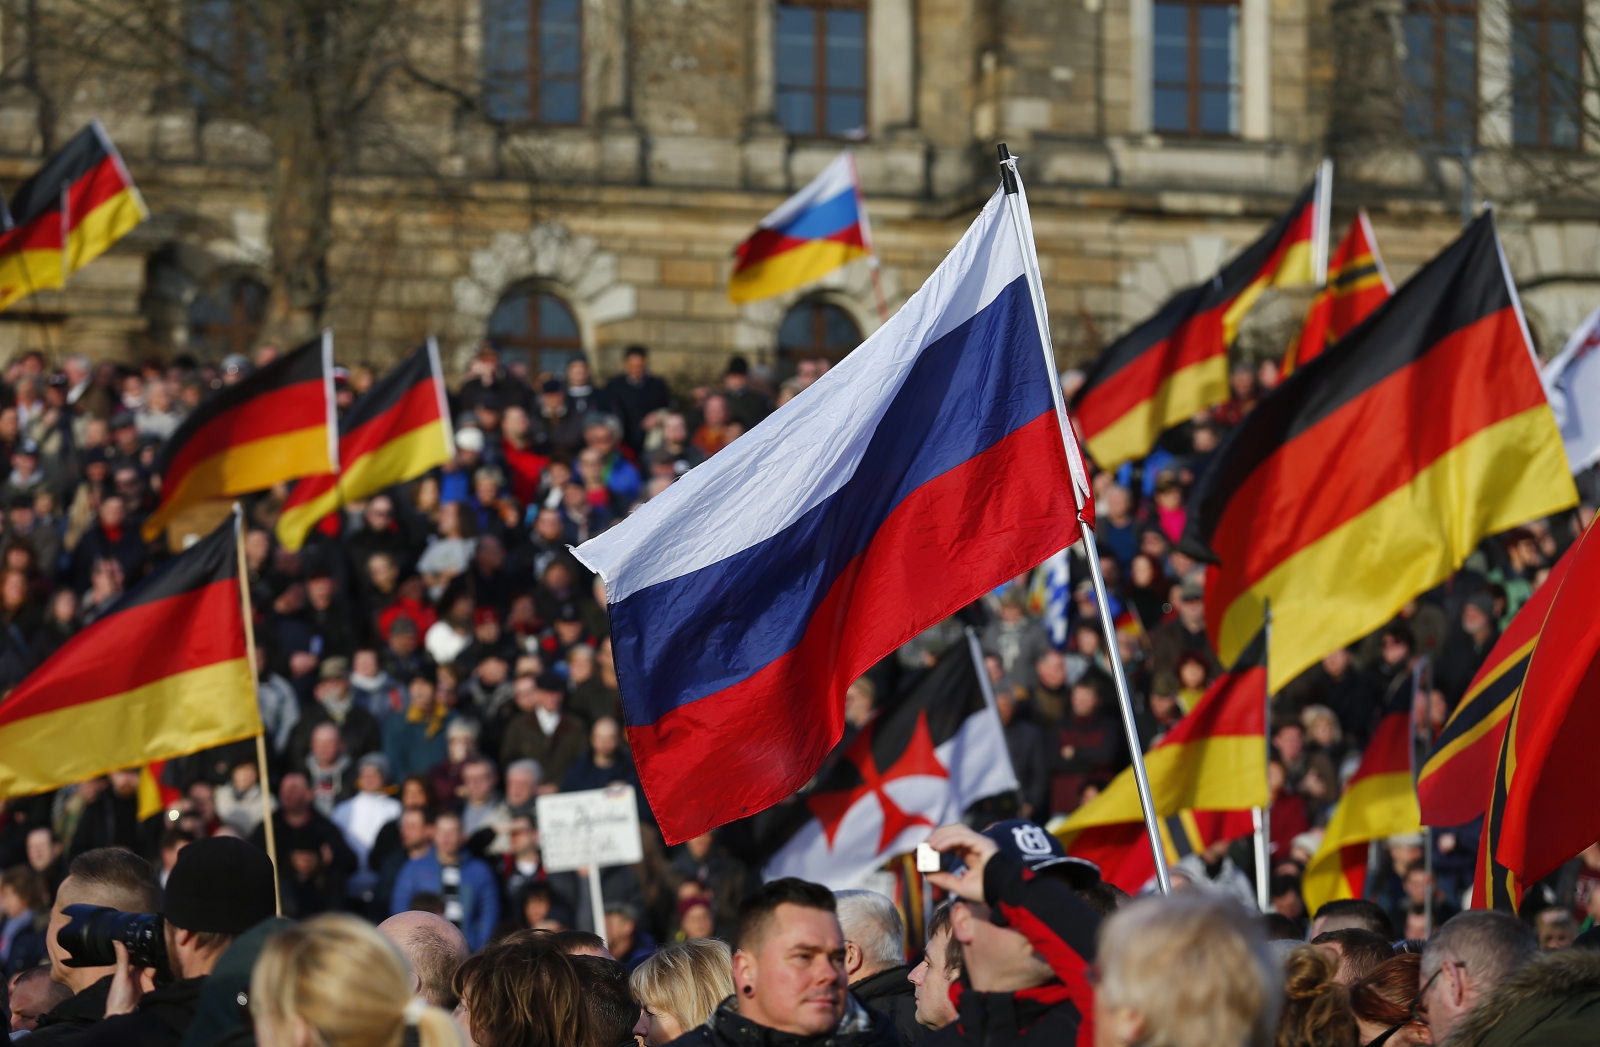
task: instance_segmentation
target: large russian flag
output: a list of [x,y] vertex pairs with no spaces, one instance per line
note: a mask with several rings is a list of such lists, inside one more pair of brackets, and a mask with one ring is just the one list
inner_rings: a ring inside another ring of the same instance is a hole
[[853,153],[846,150],[826,166],[810,183],[762,219],[755,232],[735,248],[736,261],[727,289],[731,301],[739,303],[764,299],[806,284],[845,264],[872,253]]
[[1023,249],[998,191],[956,247],[907,304],[863,345],[797,398],[614,528],[584,544],[576,554],[605,580],[627,731],[646,794],[669,843],[767,808],[807,782],[842,734],[844,690],[866,669],[917,633],[1079,538],[1078,503],[1089,504],[1080,459],[1069,464],[1023,264]]

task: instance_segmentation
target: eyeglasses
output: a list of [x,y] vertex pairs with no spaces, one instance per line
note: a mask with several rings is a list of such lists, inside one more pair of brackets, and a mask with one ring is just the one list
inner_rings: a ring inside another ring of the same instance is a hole
[[1453,960],[1444,960],[1434,974],[1423,985],[1414,1001],[1412,1008],[1412,1021],[1425,1025],[1431,1024],[1427,1010],[1426,995],[1447,967],[1453,964],[1458,967],[1465,973],[1465,965]]
[[1405,1027],[1406,1023],[1400,1023],[1389,1028],[1367,1043],[1362,1047],[1382,1047],[1396,1032]]

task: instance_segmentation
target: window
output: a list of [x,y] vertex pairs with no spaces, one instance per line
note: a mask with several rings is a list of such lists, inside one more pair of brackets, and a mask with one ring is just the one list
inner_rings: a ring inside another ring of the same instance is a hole
[[776,26],[776,100],[778,121],[790,135],[864,139],[867,120],[867,15],[863,0],[815,0],[811,2],[778,4]]
[[1230,0],[1188,0],[1153,3],[1152,66],[1152,127],[1156,132],[1192,135],[1231,136],[1239,134],[1239,43],[1240,7]]
[[860,344],[862,336],[854,320],[846,311],[836,305],[810,300],[798,304],[787,313],[779,329],[778,342],[780,355],[789,363],[788,370],[792,371],[794,362],[803,359],[823,358],[835,363]]
[[581,0],[483,0],[484,82],[485,107],[492,119],[510,122],[568,125],[581,123],[582,25]]
[[266,63],[259,30],[249,6],[240,0],[193,0],[190,6],[187,32],[194,101],[200,105],[230,102],[236,105],[264,105],[266,90]]
[[1473,0],[1426,0],[1412,3],[1406,15],[1405,29],[1406,47],[1405,70],[1409,90],[1405,105],[1405,123],[1409,134],[1453,148],[1476,142],[1477,86],[1477,12]]
[[231,353],[247,354],[254,346],[262,330],[269,294],[267,286],[252,277],[240,276],[222,282],[210,291],[196,296],[191,302],[189,309],[190,345],[207,358],[218,359]]
[[1582,7],[1579,0],[1513,0],[1513,110],[1512,117],[1514,145],[1556,149],[1577,149],[1580,144],[1582,81]]
[[536,373],[561,374],[569,360],[584,355],[577,322],[567,305],[555,295],[527,287],[515,288],[503,297],[489,318],[488,338],[500,351],[507,364],[522,363]]

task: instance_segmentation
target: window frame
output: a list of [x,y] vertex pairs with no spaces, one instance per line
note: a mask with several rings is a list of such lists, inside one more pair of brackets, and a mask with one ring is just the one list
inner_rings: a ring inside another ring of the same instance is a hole
[[[496,301],[486,321],[485,339],[493,343],[502,356],[526,353],[529,378],[545,372],[541,361],[543,352],[563,352],[587,358],[587,352],[583,343],[583,328],[570,298],[561,292],[536,283],[521,283],[507,288]],[[571,320],[575,332],[571,339],[548,338],[540,334],[540,306],[545,295],[558,302]],[[524,296],[526,304],[523,309],[529,333],[524,337],[496,334],[489,326],[503,305],[518,295]]]
[[[787,91],[805,91],[811,95],[813,131],[797,132],[784,127],[785,133],[793,138],[839,141],[862,141],[871,136],[872,42],[871,0],[780,0],[775,6],[772,38],[774,99]],[[831,89],[827,83],[826,13],[834,10],[859,11],[862,17],[862,85],[860,89]],[[782,12],[785,8],[809,11],[812,18],[813,38],[813,85],[807,89],[788,87],[783,83],[778,41]],[[827,103],[830,96],[860,96],[862,108],[861,134],[831,133],[827,130]],[[782,126],[781,109],[777,121]]]
[[[226,342],[217,359],[233,354],[248,355],[255,347],[266,324],[266,314],[270,305],[271,289],[268,283],[252,274],[236,272],[227,276],[197,298],[218,301],[224,294],[229,315],[228,322],[221,324],[194,321],[192,301],[186,324],[191,345],[197,342],[209,354],[215,343]],[[252,321],[248,316],[249,304],[243,290],[246,284],[261,288],[260,318]]]
[[[1450,140],[1447,107],[1451,97],[1448,86],[1448,20],[1453,17],[1466,17],[1471,19],[1473,48],[1470,80],[1473,90],[1470,100],[1470,138],[1466,144],[1474,147],[1479,144],[1483,49],[1480,43],[1482,28],[1482,14],[1478,0],[1408,0],[1402,16],[1407,20],[1420,15],[1429,18],[1432,50],[1431,77],[1434,86],[1428,101],[1431,129],[1421,140],[1450,148],[1459,147],[1464,143]],[[1408,70],[1403,64],[1402,79],[1408,92],[1416,91]],[[1408,47],[1407,63],[1411,58]]]
[[[527,105],[524,115],[505,119],[504,123],[521,127],[579,127],[586,123],[585,102],[587,93],[585,79],[587,56],[585,45],[586,17],[582,0],[576,0],[577,69],[573,74],[558,76],[545,76],[542,71],[541,52],[543,20],[541,16],[546,0],[499,0],[503,3],[519,3],[527,8],[526,68],[521,72],[527,91]],[[540,113],[545,80],[571,81],[577,88],[577,112],[572,120],[547,120]],[[480,0],[482,32],[486,35],[496,29],[487,14],[495,0]],[[496,80],[484,62],[481,77],[485,96],[491,96],[497,92],[489,85]],[[480,49],[480,56],[486,52],[487,47]],[[490,108],[486,99],[485,109]]]
[[[1569,0],[1565,10],[1551,0],[1507,0],[1511,27],[1511,136],[1513,148],[1526,148],[1552,152],[1577,153],[1583,150],[1584,68],[1588,49],[1584,44],[1586,4]],[[1571,24],[1575,29],[1578,87],[1572,107],[1576,118],[1577,133],[1572,144],[1552,143],[1551,127],[1554,114],[1551,84],[1552,73],[1548,68],[1550,51],[1549,30],[1554,24]],[[1538,29],[1538,57],[1544,64],[1536,74],[1537,96],[1534,108],[1537,115],[1537,127],[1532,141],[1520,141],[1517,119],[1520,83],[1516,74],[1516,52],[1520,30],[1524,25]]]
[[[1150,50],[1150,131],[1157,135],[1229,141],[1241,140],[1243,132],[1244,65],[1243,60],[1244,6],[1242,0],[1152,0]],[[1200,111],[1205,85],[1201,80],[1201,54],[1200,11],[1207,7],[1233,8],[1236,12],[1234,51],[1232,59],[1237,72],[1236,80],[1230,84],[1236,129],[1227,132],[1202,129]],[[1184,82],[1161,79],[1156,60],[1154,27],[1155,7],[1162,3],[1185,7],[1187,11],[1186,41],[1187,53],[1187,74]],[[1158,91],[1181,89],[1187,98],[1187,128],[1181,131],[1156,126],[1155,101]]]
[[[778,324],[775,340],[779,357],[796,366],[800,360],[824,358],[832,365],[838,363],[864,343],[866,336],[861,325],[850,311],[836,301],[814,296],[801,299],[786,309]],[[856,343],[848,349],[840,349],[826,339],[826,316],[829,309],[834,310],[848,322],[855,333]],[[804,346],[785,345],[782,340],[783,329],[794,314],[802,309],[809,313],[810,342]]]

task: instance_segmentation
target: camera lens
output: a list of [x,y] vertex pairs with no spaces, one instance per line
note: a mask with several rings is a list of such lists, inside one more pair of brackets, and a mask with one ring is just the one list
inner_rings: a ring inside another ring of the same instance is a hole
[[128,947],[131,965],[138,967],[152,967],[162,972],[167,965],[161,917],[155,914],[141,913],[126,913],[107,907],[79,904],[66,907],[63,912],[70,920],[58,933],[58,941],[69,956],[65,964],[74,967],[99,967],[116,965],[116,956],[112,942],[121,941]]

